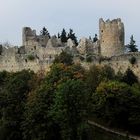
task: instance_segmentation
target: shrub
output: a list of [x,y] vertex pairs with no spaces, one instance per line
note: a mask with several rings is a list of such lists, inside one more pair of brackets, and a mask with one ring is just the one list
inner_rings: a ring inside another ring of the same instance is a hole
[[132,57],[131,58],[129,61],[132,65],[136,64],[136,58],[134,56]]
[[27,56],[28,60],[29,60],[33,61],[35,58],[35,56],[33,55],[29,55]]

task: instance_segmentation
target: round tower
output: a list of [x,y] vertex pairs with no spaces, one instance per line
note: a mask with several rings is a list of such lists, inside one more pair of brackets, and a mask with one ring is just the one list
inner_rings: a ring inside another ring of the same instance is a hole
[[99,22],[99,29],[100,45],[100,50],[101,56],[108,57],[119,55],[123,53],[124,51],[124,25],[121,21],[121,19],[115,19],[111,21],[109,20],[105,21],[102,19],[100,19]]

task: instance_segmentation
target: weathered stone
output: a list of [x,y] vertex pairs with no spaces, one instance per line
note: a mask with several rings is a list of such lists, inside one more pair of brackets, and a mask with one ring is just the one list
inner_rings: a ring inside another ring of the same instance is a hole
[[85,54],[92,53],[93,53],[94,49],[94,45],[92,41],[86,38],[82,38],[81,40],[80,38],[80,41],[77,47],[78,50],[80,54],[84,54],[87,53]]
[[115,19],[111,21],[110,20],[104,21],[102,20],[104,19],[100,19],[99,22],[99,26],[100,42],[100,51],[102,52],[100,52],[102,56],[110,57],[112,56],[119,55],[124,53],[124,25],[121,21],[121,19]]
[[68,39],[67,44],[68,47],[72,48],[76,46],[73,40],[72,39]]
[[[120,19],[111,20],[103,21],[103,19],[100,19],[99,24],[99,40],[95,42],[92,41],[92,39],[82,38],[79,43],[77,47],[71,39],[68,40],[67,43],[62,43],[60,38],[53,36],[49,39],[49,37],[47,36],[37,35],[35,30],[33,30],[29,27],[24,27],[23,29],[22,36],[23,46],[19,47],[12,47],[0,46],[0,71],[4,70],[12,72],[20,71],[24,69],[30,69],[36,72],[40,70],[49,70],[49,67],[52,63],[56,55],[59,55],[62,51],[63,50],[70,52],[74,57],[74,62],[79,62],[86,68],[88,68],[90,64],[108,65],[112,67],[115,71],[117,73],[118,71],[123,72],[125,72],[127,68],[128,68],[132,69],[135,74],[140,78],[140,53],[124,53],[124,26]],[[86,58],[87,54],[92,56],[92,63],[88,63],[85,61],[82,62],[79,58],[79,56],[83,56]],[[130,62],[131,57],[135,57],[136,61],[136,62],[133,66]],[[33,60],[32,61],[28,59],[29,55],[33,55],[35,59]]]
[[47,47],[61,47],[62,46],[62,42],[55,36],[52,36],[48,41],[48,42],[46,46]]

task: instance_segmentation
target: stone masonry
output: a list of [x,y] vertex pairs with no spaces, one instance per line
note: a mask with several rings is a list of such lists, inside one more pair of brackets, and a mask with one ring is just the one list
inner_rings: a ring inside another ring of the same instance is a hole
[[[22,31],[22,47],[14,47],[4,46],[0,45],[0,71],[7,70],[5,71],[13,72],[20,71],[24,69],[29,69],[37,72],[41,70],[48,71],[50,66],[52,63],[56,55],[59,55],[63,50],[68,52],[72,54],[74,58],[74,62],[80,63],[86,67],[93,64],[104,65],[108,65],[112,67],[116,72],[125,72],[129,68],[133,70],[136,75],[140,78],[140,52],[134,53],[124,53],[125,46],[124,41],[124,25],[121,19],[117,19],[104,21],[103,19],[99,19],[99,38],[95,43],[93,40],[85,38],[81,38],[77,47],[74,42],[70,39],[65,43],[61,42],[61,39],[56,37],[55,35],[50,37],[50,38],[46,35],[37,35],[35,30],[33,30],[29,27],[24,27]],[[133,58],[131,57],[135,57],[136,63],[132,65],[129,61]],[[91,60],[89,61],[86,60]]]
[[100,43],[101,55],[104,56],[109,57],[119,55],[124,53],[124,26],[122,22],[121,23],[121,19],[115,19],[111,21],[110,20],[104,21],[102,20],[104,19],[100,19],[99,22],[99,27]]

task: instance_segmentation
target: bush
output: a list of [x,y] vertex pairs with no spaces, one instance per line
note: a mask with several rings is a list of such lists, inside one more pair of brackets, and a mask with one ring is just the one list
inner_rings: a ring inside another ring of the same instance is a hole
[[66,65],[72,65],[73,63],[73,56],[70,54],[64,51],[63,51],[58,55],[60,56],[56,56],[53,63],[62,63]]
[[132,65],[136,64],[136,58],[133,56],[129,61]]
[[123,127],[127,126],[128,122],[128,116],[129,112],[128,108],[129,102],[131,98],[130,97],[132,96],[130,90],[130,86],[124,83],[123,83],[116,81],[111,81],[107,82],[101,82],[97,88],[96,91],[96,93],[94,93],[92,98],[93,102],[93,107],[92,105],[93,110],[93,114],[96,114],[96,117],[101,119],[105,121],[108,125],[114,126],[114,125],[118,127],[120,126]]
[[128,68],[124,74],[124,76],[123,76],[121,81],[127,83],[127,84],[132,86],[134,83],[138,83],[138,77],[134,74],[132,70]]
[[35,58],[35,56],[33,55],[29,55],[27,56],[28,60],[29,60],[33,61]]

